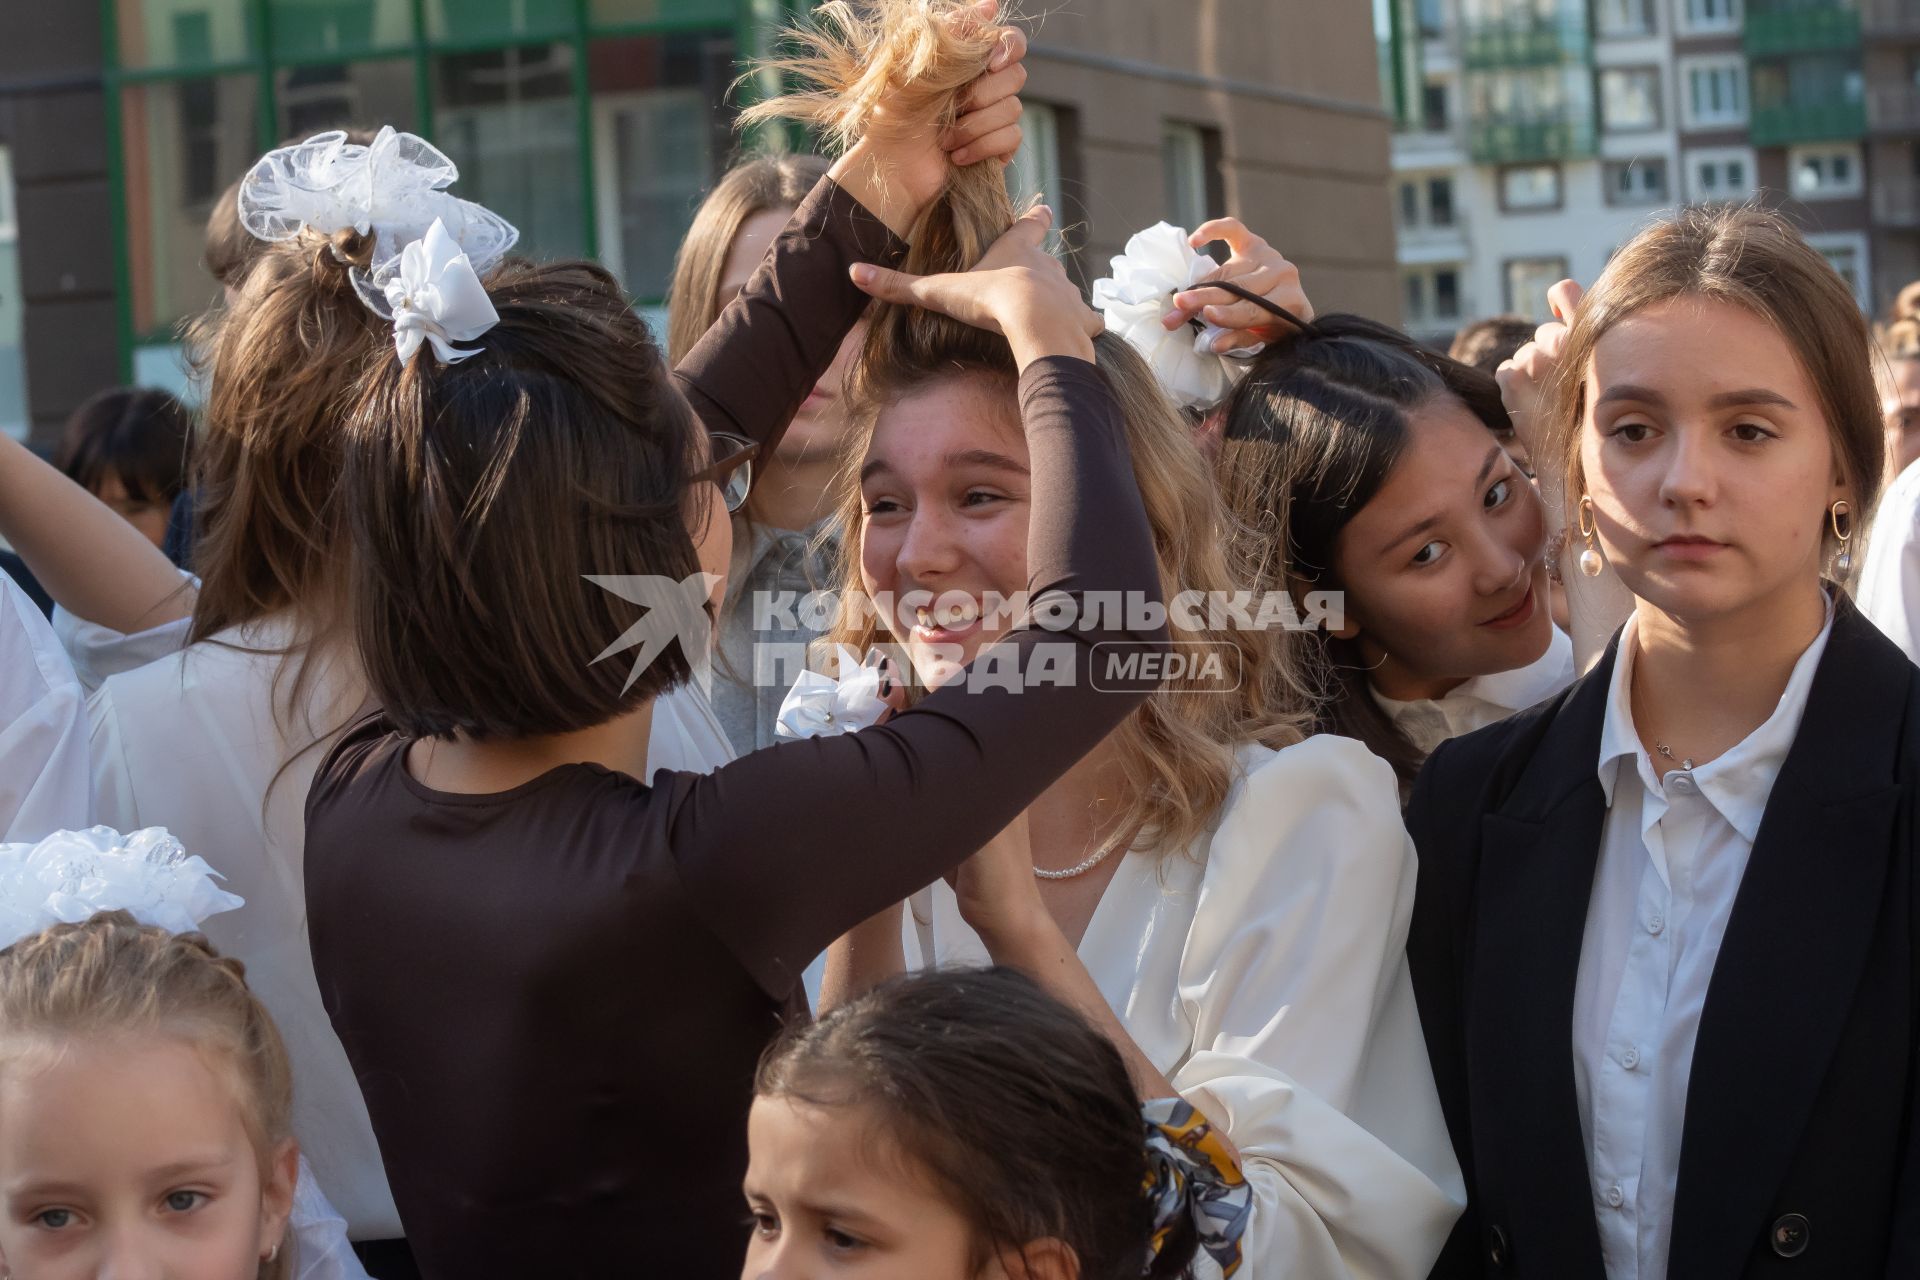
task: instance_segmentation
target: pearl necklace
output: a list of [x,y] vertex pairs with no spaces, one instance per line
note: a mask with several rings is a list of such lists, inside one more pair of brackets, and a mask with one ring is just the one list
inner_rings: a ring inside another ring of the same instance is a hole
[[1044,880],[1056,881],[1070,879],[1086,873],[1099,865],[1109,857],[1118,845],[1110,845],[1073,866],[1058,870],[1043,869],[1036,866],[1032,869],[1035,876]]

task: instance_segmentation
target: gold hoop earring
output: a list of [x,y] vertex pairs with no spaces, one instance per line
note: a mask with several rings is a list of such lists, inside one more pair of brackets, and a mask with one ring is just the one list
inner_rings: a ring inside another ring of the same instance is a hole
[[[1837,500],[1829,507],[1829,521],[1834,535],[1841,544],[1835,563],[1836,571],[1843,577],[1849,573],[1852,565],[1851,540],[1853,533],[1850,503],[1844,500]],[[1841,523],[1844,518],[1845,524],[1844,531]]]
[[1604,560],[1597,546],[1596,537],[1597,528],[1593,515],[1593,505],[1590,497],[1583,495],[1579,501],[1578,512],[1579,533],[1587,544],[1577,560],[1583,574],[1590,578],[1599,576],[1604,567]]

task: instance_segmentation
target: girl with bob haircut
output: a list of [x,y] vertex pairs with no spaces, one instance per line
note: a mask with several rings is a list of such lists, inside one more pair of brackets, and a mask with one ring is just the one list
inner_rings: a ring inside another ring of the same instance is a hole
[[[1141,1099],[1181,1098],[1237,1148],[1250,1194],[1242,1276],[1425,1275],[1459,1208],[1457,1179],[1424,1058],[1403,952],[1413,866],[1390,771],[1356,742],[1305,736],[1305,690],[1262,632],[1212,619],[1206,605],[1170,615],[1174,674],[1064,774],[1024,793],[1019,819],[957,875],[870,919],[830,953],[822,1003],[839,1003],[908,967],[991,963],[1023,970],[1117,1045]],[[1017,221],[1001,175],[963,169],[933,207],[901,271],[877,271],[862,286],[879,299],[857,369],[848,487],[835,532],[844,551],[841,616],[826,642],[854,653],[890,652],[933,705],[992,661],[1011,624],[992,602],[1016,597],[1042,561],[1048,527],[1098,525],[1099,507],[1065,505],[1039,483],[1043,459],[1022,423],[1017,351],[1005,337],[943,316],[925,276],[995,259],[994,238],[1035,228],[1033,214]],[[1247,582],[1223,535],[1228,520],[1190,426],[1127,341],[1110,333],[1095,339],[1145,510],[1160,596],[1226,597]],[[809,54],[782,66],[811,91],[758,108],[830,130],[841,126],[861,83],[911,65],[924,82],[959,86],[959,50],[922,43],[911,0],[889,0],[807,32]],[[1281,260],[1257,251],[1237,265],[1250,278]],[[1364,1200],[1329,1190],[1366,1184]],[[917,821],[896,839],[925,838]],[[1197,300],[1237,309],[1234,297]]]
[[1551,390],[1541,468],[1564,480],[1584,572],[1610,565],[1633,595],[1633,613],[1595,669],[1551,702],[1437,748],[1419,776],[1407,815],[1421,858],[1410,952],[1422,1018],[1472,1202],[1435,1274],[1578,1277],[1771,1276],[1785,1259],[1831,1276],[1908,1275],[1920,1267],[1920,1004],[1920,868],[1916,868],[1920,672],[1861,615],[1840,586],[1878,492],[1884,456],[1865,322],[1836,272],[1780,216],[1751,207],[1690,208],[1623,247],[1575,313]]
[[1501,444],[1513,431],[1497,385],[1490,375],[1434,352],[1387,326],[1352,315],[1315,318],[1259,356],[1226,402],[1217,474],[1264,591],[1341,593],[1343,617],[1333,630],[1284,635],[1319,694],[1316,730],[1358,739],[1391,764],[1404,789],[1430,750],[1450,737],[1493,723],[1564,688],[1574,676],[1571,644],[1551,620],[1546,521],[1529,477]]
[[[350,730],[322,767],[309,800],[305,873],[313,955],[329,1012],[361,1084],[411,1242],[425,1274],[605,1274],[720,1275],[740,1265],[739,1192],[755,1063],[797,999],[801,969],[840,932],[962,862],[1141,702],[1151,681],[1093,688],[1087,654],[1102,641],[1164,650],[1156,630],[1019,628],[998,653],[1033,678],[1016,696],[945,689],[889,723],[840,739],[781,744],[704,774],[646,770],[647,727],[660,695],[688,680],[706,641],[704,614],[727,558],[729,483],[745,451],[771,449],[867,304],[848,274],[858,264],[894,264],[957,161],[1013,151],[1022,40],[985,6],[936,4],[917,11],[970,55],[945,116],[921,112],[916,79],[875,84],[872,103],[894,128],[862,136],[807,199],[745,291],[672,374],[615,281],[591,263],[505,264],[482,285],[447,262],[456,293],[485,315],[447,364],[436,345],[373,360],[348,420],[344,495],[355,544],[349,591],[358,656],[383,713]],[[925,281],[949,309],[999,328],[1016,350],[1036,484],[1050,508],[1101,513],[1081,522],[1037,521],[1032,586],[1038,599],[1101,590],[1157,598],[1151,546],[1107,378],[1092,362],[1094,317],[1030,223],[1007,237],[979,270]],[[739,452],[709,439],[721,428],[748,438]]]
[[1163,1129],[1146,1121],[1123,1058],[1087,1021],[1013,969],[959,969],[895,979],[826,1015],[775,1046],[760,1067],[748,1126],[751,1154],[744,1186],[753,1224],[742,1279],[808,1274],[822,1252],[855,1257],[881,1273],[924,1280],[1131,1280],[1184,1277],[1200,1240],[1194,1205],[1221,1204],[1224,1230],[1209,1231],[1213,1248],[1230,1259],[1237,1248],[1241,1183],[1202,1162],[1180,1163],[1189,1187],[1168,1195],[1153,1156],[1171,1153]]

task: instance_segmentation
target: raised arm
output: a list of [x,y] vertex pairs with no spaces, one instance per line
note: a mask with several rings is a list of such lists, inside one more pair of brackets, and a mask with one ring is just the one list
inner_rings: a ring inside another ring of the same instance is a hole
[[74,616],[120,632],[134,633],[188,616],[192,608],[194,591],[163,553],[119,515],[17,441],[0,434],[0,537],[10,544],[57,603]]

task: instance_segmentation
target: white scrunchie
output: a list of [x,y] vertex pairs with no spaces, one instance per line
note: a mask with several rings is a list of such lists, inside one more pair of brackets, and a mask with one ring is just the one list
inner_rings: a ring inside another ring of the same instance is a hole
[[1263,346],[1242,349],[1223,355],[1212,351],[1212,342],[1227,331],[1216,326],[1187,325],[1169,332],[1161,323],[1173,306],[1173,295],[1198,284],[1219,265],[1190,246],[1186,230],[1161,222],[1129,238],[1124,254],[1111,259],[1112,276],[1093,282],[1092,305],[1103,312],[1108,330],[1124,338],[1145,358],[1163,389],[1183,408],[1210,409],[1223,400]]
[[838,651],[838,669],[847,674],[840,680],[811,670],[803,671],[782,703],[774,732],[781,737],[803,738],[857,731],[876,723],[888,706],[880,690],[884,675],[878,649],[863,663],[852,650],[842,647]]

